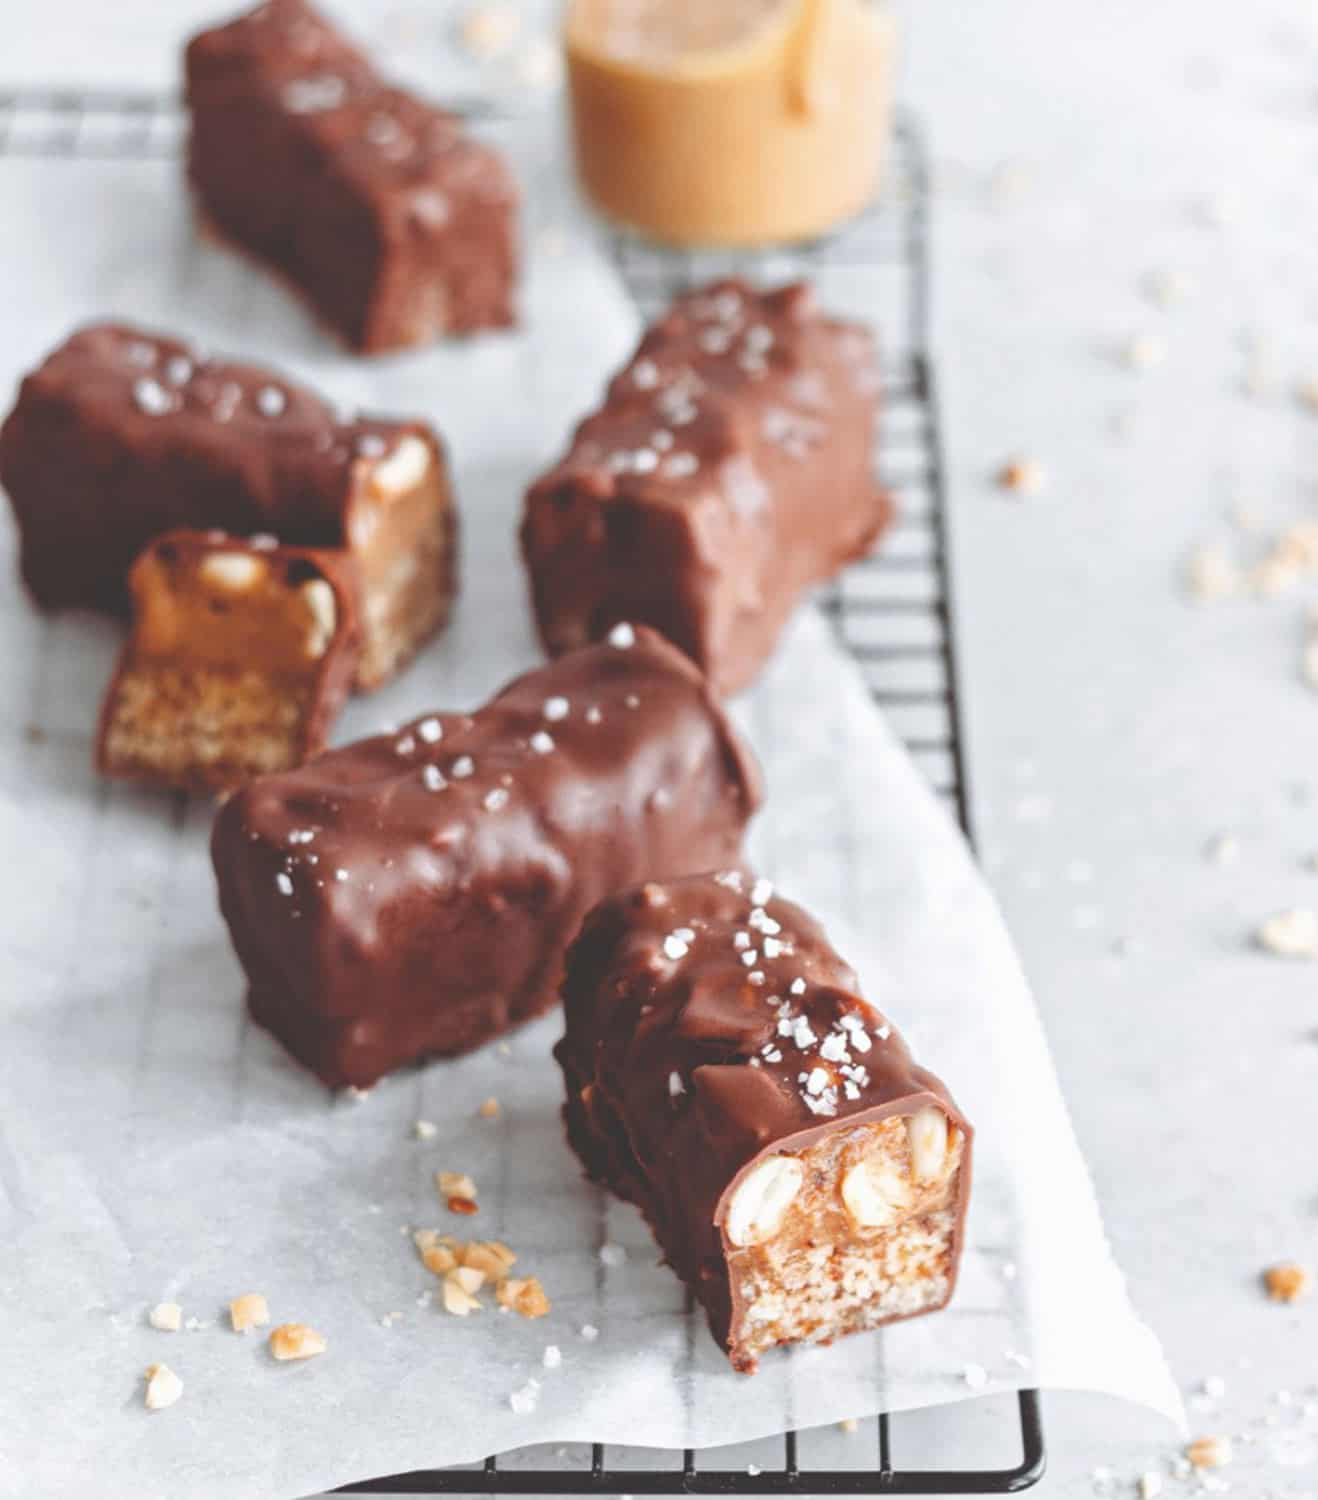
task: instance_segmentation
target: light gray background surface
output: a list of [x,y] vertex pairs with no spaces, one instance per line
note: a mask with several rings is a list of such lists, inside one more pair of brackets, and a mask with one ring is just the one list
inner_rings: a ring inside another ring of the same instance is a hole
[[[1305,0],[1080,4],[1075,0],[927,0],[902,6],[908,39],[903,92],[932,134],[938,172],[936,335],[951,461],[959,615],[974,798],[986,862],[1033,980],[1066,1090],[1138,1308],[1156,1325],[1190,1394],[1194,1427],[1248,1438],[1221,1479],[1248,1497],[1317,1495],[1318,1299],[1284,1310],[1262,1298],[1258,1270],[1287,1255],[1318,1263],[1318,989],[1313,966],[1272,958],[1250,947],[1251,928],[1280,906],[1318,903],[1318,878],[1302,862],[1318,845],[1318,701],[1297,672],[1309,588],[1276,600],[1193,605],[1183,590],[1184,560],[1197,542],[1217,536],[1247,557],[1263,540],[1238,533],[1229,514],[1242,503],[1273,529],[1313,511],[1318,421],[1293,398],[1296,380],[1318,376],[1318,12]],[[173,40],[213,7],[198,0],[31,6],[9,2],[23,29],[0,49],[0,82],[165,84],[173,75]],[[1053,1469],[1040,1494],[1131,1493],[1136,1474],[1165,1464],[1173,1445],[1161,1421],[1112,1402],[1051,1397],[1046,1406]],[[1042,495],[1012,499],[990,482],[996,467],[1018,452],[1037,457],[1051,477]],[[354,3],[340,9],[405,42],[421,9]],[[1151,332],[1166,341],[1166,361],[1139,372],[1121,361],[1128,340]],[[1145,277],[1176,272],[1194,285],[1168,309],[1147,297]],[[947,1443],[946,1419],[934,1413],[900,1429],[913,1442]],[[1205,844],[1220,832],[1239,837],[1240,859],[1225,867],[1204,858]],[[974,1451],[939,1458],[1006,1458],[985,1438]],[[1194,1395],[1212,1377],[1226,1383],[1219,1398]]]

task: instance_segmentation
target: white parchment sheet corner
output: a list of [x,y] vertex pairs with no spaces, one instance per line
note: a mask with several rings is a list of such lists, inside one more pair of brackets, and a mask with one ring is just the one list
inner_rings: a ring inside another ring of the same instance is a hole
[[[1031,999],[995,907],[958,833],[877,713],[819,616],[802,613],[765,678],[736,710],[765,765],[770,799],[753,835],[753,857],[787,894],[819,913],[922,1060],[944,1076],[978,1129],[976,1179],[962,1287],[949,1312],[821,1349],[767,1358],[754,1379],[732,1374],[633,1212],[587,1187],[560,1135],[554,1016],[471,1058],[393,1077],[362,1102],[334,1101],[243,1016],[242,980],[216,909],[207,849],[210,806],[99,783],[90,769],[90,736],[119,635],[105,620],[38,616],[19,588],[6,513],[0,588],[0,849],[0,1495],[109,1500],[284,1500],[368,1476],[467,1461],[534,1442],[598,1441],[697,1448],[870,1413],[968,1398],[965,1367],[983,1366],[989,1392],[1036,1384],[1115,1393],[1180,1418],[1180,1401],[1155,1338],[1133,1313],[1107,1244]],[[7,408],[17,376],[82,318],[119,314],[291,369],[349,404],[431,418],[451,441],[463,514],[464,584],[455,626],[385,693],[350,706],[340,739],[429,708],[473,705],[537,659],[513,537],[521,492],[631,346],[635,314],[558,189],[549,144],[511,140],[532,193],[530,277],[522,332],[396,360],[357,362],[327,347],[288,298],[234,257],[196,243],[175,162],[0,161],[0,400]],[[536,1323],[492,1312],[458,1320],[416,1300],[436,1284],[417,1262],[406,1229],[449,1225],[431,1184],[437,1168],[470,1171],[480,1186],[479,1234],[508,1241],[550,1293],[553,1313]],[[329,1338],[327,1355],[284,1367],[225,1325],[223,1305],[244,1291],[263,1291],[277,1321],[306,1321]],[[184,1379],[183,1400],[159,1415],[142,1409],[142,1370],[160,1359]],[[145,1309],[168,1298],[206,1326],[171,1335],[147,1327]],[[517,1415],[508,1400],[534,1376],[542,1387],[535,1412]],[[416,1118],[435,1121],[435,1139],[413,1139]],[[620,1264],[600,1262],[605,1241],[627,1250]],[[561,1346],[561,1368],[542,1368],[546,1344]],[[503,1105],[496,1121],[476,1115],[488,1095]]]

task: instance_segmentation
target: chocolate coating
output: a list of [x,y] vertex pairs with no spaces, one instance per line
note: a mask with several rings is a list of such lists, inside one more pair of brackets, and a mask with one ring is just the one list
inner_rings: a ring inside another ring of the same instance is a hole
[[611,381],[603,405],[579,425],[567,454],[528,491],[521,535],[540,632],[551,654],[601,637],[618,618],[640,620],[662,631],[702,666],[719,692],[734,693],[754,679],[802,592],[869,550],[891,519],[892,503],[876,484],[872,458],[879,380],[872,335],[860,326],[824,317],[803,283],[760,294],[741,280],[726,280],[685,295],[646,333],[629,364]]
[[245,15],[194,37],[186,49],[186,92],[191,118],[187,171],[202,210],[217,231],[282,276],[350,347],[369,353],[427,343],[442,335],[510,325],[517,268],[517,191],[499,153],[465,135],[458,118],[384,82],[365,57],[304,0],[269,0]]
[[442,464],[440,440],[422,423],[366,418],[341,421],[321,398],[266,368],[206,358],[183,341],[120,325],[103,324],[80,329],[22,382],[17,403],[0,430],[0,482],[7,490],[20,529],[22,576],[38,604],[46,608],[84,606],[122,612],[127,604],[126,576],[135,557],[156,536],[173,529],[219,529],[237,534],[270,533],[288,545],[335,548],[348,545],[357,508],[367,506],[368,453],[384,452],[406,433],[422,438]]
[[567,1135],[590,1176],[641,1208],[668,1260],[705,1307],[712,1332],[740,1368],[754,1369],[754,1359],[740,1359],[739,1293],[729,1276],[725,1219],[733,1189],[757,1161],[777,1151],[801,1151],[832,1131],[940,1105],[967,1137],[956,1223],[955,1271],[968,1195],[970,1129],[939,1078],[915,1064],[903,1039],[858,992],[856,978],[813,918],[743,871],[732,870],[618,893],[591,912],[568,954],[563,992],[566,1031],[555,1052],[565,1074]]
[[439,714],[324,756],[298,771],[260,779],[232,798],[217,817],[212,843],[221,907],[250,983],[251,1013],[328,1085],[366,1087],[403,1063],[466,1052],[554,1003],[565,949],[588,909],[605,894],[643,878],[688,873],[735,859],[745,824],[759,802],[759,773],[693,664],[657,635],[640,628],[630,646],[596,645],[518,678],[475,715]]

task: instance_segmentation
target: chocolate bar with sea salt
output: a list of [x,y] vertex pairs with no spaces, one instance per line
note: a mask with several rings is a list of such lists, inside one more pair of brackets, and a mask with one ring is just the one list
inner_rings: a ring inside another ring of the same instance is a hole
[[300,770],[258,779],[233,796],[216,817],[212,848],[222,910],[248,979],[251,1014],[328,1085],[366,1087],[404,1064],[469,1051],[556,1003],[564,952],[588,909],[608,893],[638,880],[686,874],[736,860],[745,824],[760,801],[757,769],[696,668],[678,650],[649,630],[619,624],[606,640],[518,678],[475,714],[430,714],[397,731],[328,753]]
[[875,481],[874,445],[879,385],[873,336],[865,327],[824,316],[803,283],[761,293],[740,280],[725,280],[683,296],[645,335],[630,362],[610,383],[603,405],[580,424],[565,456],[532,486],[527,496],[521,536],[540,633],[551,654],[599,638],[620,617],[651,624],[688,652],[723,694],[737,691],[753,681],[801,594],[870,549],[891,520],[892,503]]
[[132,562],[155,537],[174,529],[219,529],[236,535],[269,534],[286,545],[347,550],[356,571],[363,639],[357,686],[370,689],[391,676],[445,622],[456,586],[456,514],[440,440],[420,422],[356,417],[342,420],[319,396],[266,368],[211,359],[180,340],[116,324],[100,324],[76,332],[27,377],[0,434],[0,481],[8,493],[19,527],[23,578],[38,604],[48,608],[77,606],[125,611]]
[[304,0],[269,0],[230,23],[199,33],[187,46],[185,68],[189,112],[188,175],[208,227],[279,276],[303,297],[317,317],[354,350],[373,353],[427,344],[442,336],[508,326],[514,321],[513,294],[517,276],[518,190],[500,154],[469,136],[457,117],[383,81],[365,56]]
[[218,532],[171,532],[151,543],[131,570],[134,621],[104,703],[97,742],[97,767],[106,775],[187,789],[225,790],[261,774],[296,767],[320,752],[352,686],[361,649],[354,573],[346,553],[270,546]]
[[778,1344],[818,1343],[938,1309],[952,1296],[960,1258],[970,1182],[972,1131],[940,1080],[916,1064],[894,1027],[858,993],[857,980],[813,918],[740,869],[663,884],[654,882],[609,898],[590,915],[569,953],[563,990],[567,1031],[555,1052],[565,1075],[567,1135],[590,1175],[640,1207],[671,1265],[705,1307],[712,1332],[738,1371],[753,1372],[761,1355]]

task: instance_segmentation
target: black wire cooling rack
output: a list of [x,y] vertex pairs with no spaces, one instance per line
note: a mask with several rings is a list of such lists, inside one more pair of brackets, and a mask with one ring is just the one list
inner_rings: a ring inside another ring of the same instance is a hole
[[[844,290],[849,303],[862,296],[883,340],[884,408],[880,476],[897,501],[899,517],[876,554],[852,566],[820,599],[841,640],[860,665],[872,693],[939,795],[948,801],[969,837],[972,833],[958,700],[944,472],[934,374],[929,355],[928,168],[922,138],[912,119],[904,118],[895,131],[884,194],[875,206],[834,237],[786,250],[752,254],[668,251],[618,234],[608,240],[611,254],[643,314],[650,317],[683,289],[718,275],[740,274],[762,284],[805,276],[820,282],[828,304],[830,283]],[[793,1495],[1004,1494],[1027,1489],[1043,1475],[1046,1452],[1037,1390],[1017,1392],[1010,1416],[993,1420],[993,1438],[1020,1453],[997,1466],[955,1469],[895,1465],[895,1427],[913,1419],[883,1415],[862,1424],[848,1443],[849,1468],[813,1466],[801,1458],[807,1434],[783,1433],[781,1466],[715,1467],[688,1449],[641,1468],[613,1461],[602,1444],[504,1454],[475,1465],[387,1477],[347,1486],[339,1493],[413,1495],[453,1494],[660,1495],[666,1494]],[[121,160],[169,157],[178,153],[183,125],[175,99],[146,93],[27,89],[0,93],[0,156]],[[961,1409],[951,1406],[939,1418],[950,1429]]]

